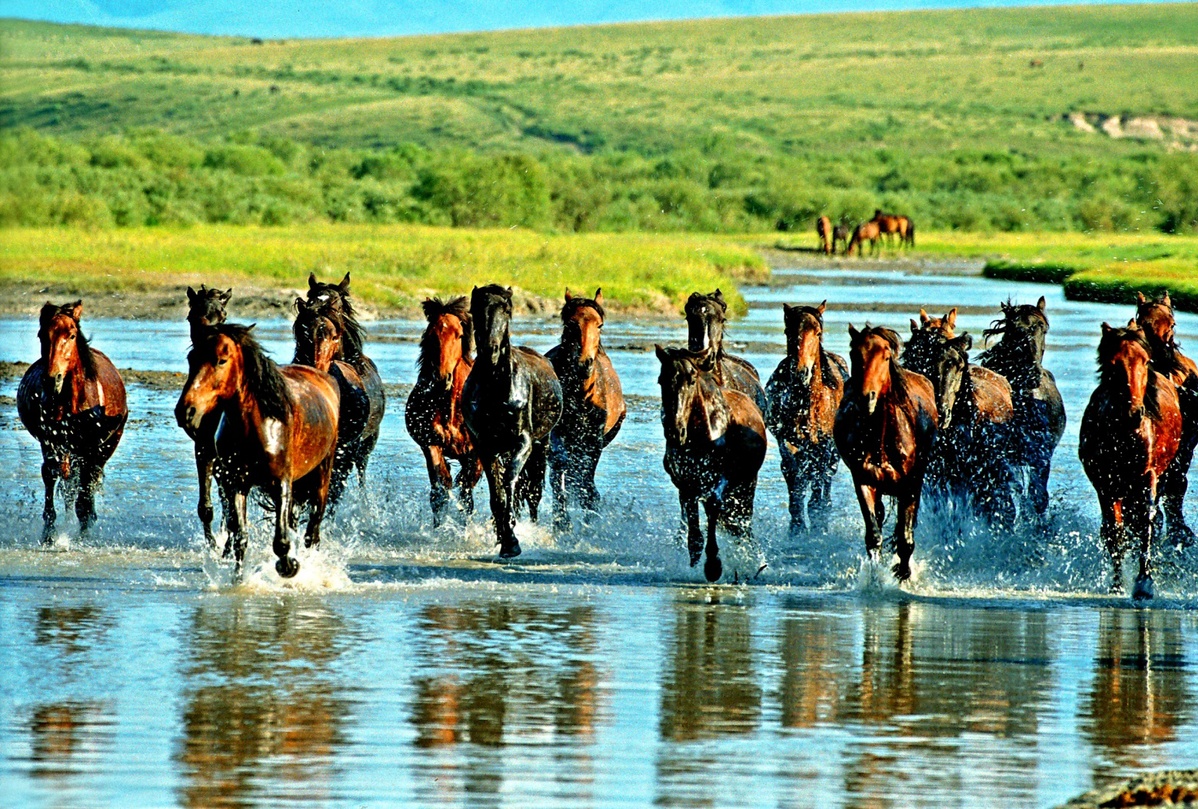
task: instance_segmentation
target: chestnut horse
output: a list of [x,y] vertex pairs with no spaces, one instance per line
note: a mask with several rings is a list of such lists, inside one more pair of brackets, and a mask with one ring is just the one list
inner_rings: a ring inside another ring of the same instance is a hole
[[345,333],[333,318],[319,313],[320,306],[297,297],[295,301],[297,317],[293,325],[295,344],[294,364],[310,366],[330,374],[337,381],[340,397],[337,445],[329,496],[330,511],[336,506],[344,491],[347,479],[356,467],[360,486],[365,488],[365,478],[370,455],[378,440],[384,407],[381,383],[376,374],[373,381],[363,377],[354,366],[338,358],[345,355]]
[[177,422],[193,439],[207,416],[215,413],[220,421],[214,437],[216,479],[229,506],[224,518],[240,574],[248,538],[247,498],[251,489],[258,486],[272,500],[275,511],[274,553],[278,556],[276,571],[286,579],[298,573],[299,563],[290,556],[290,530],[296,526],[298,505],[311,506],[304,546],[317,546],[328,497],[337,440],[340,397],[336,381],[327,373],[305,366],[291,365],[280,368],[268,358],[247,327],[228,323],[215,326],[188,354],[189,375],[175,409]]
[[563,326],[561,342],[547,353],[546,357],[552,364],[562,387],[563,407],[561,418],[551,432],[549,454],[550,480],[555,499],[554,528],[560,531],[569,530],[568,502],[571,498],[588,513],[597,513],[600,497],[594,478],[602,451],[616,436],[626,416],[626,406],[619,378],[601,343],[601,332],[605,319],[602,290],[597,290],[593,299],[572,296],[567,288],[561,315]]
[[1177,388],[1183,420],[1183,431],[1179,448],[1173,462],[1160,480],[1161,510],[1167,522],[1170,540],[1175,544],[1190,545],[1195,541],[1195,533],[1186,523],[1183,506],[1188,487],[1188,474],[1198,439],[1198,365],[1182,353],[1175,339],[1175,321],[1170,297],[1167,291],[1158,300],[1149,300],[1137,292],[1137,322],[1143,330],[1152,352],[1151,368],[1170,379]]
[[758,372],[748,361],[726,352],[723,346],[723,337],[727,314],[727,304],[720,289],[716,289],[713,293],[705,294],[695,292],[690,295],[685,306],[685,314],[688,326],[688,348],[693,352],[701,352],[709,348],[713,350],[715,366],[713,370],[717,382],[722,386],[749,396],[764,414],[767,405]]
[[1152,598],[1151,551],[1154,529],[1154,511],[1160,491],[1159,482],[1176,455],[1182,435],[1182,416],[1175,386],[1167,377],[1150,368],[1151,348],[1142,329],[1132,320],[1126,328],[1113,328],[1103,322],[1098,354],[1100,381],[1085,410],[1079,436],[1079,459],[1098,496],[1102,515],[1102,537],[1111,556],[1113,568],[1112,592],[1122,592],[1122,558],[1129,533],[1140,541],[1140,566],[1132,596],[1136,599]]
[[[425,299],[423,309],[428,324],[420,340],[417,380],[406,402],[405,423],[409,434],[422,449],[430,482],[430,500],[435,526],[441,525],[449,514],[451,486],[458,488],[458,505],[468,517],[474,510],[473,489],[484,472],[465,425],[462,403],[462,390],[473,366],[474,336],[468,300],[463,296],[446,301],[437,298]],[[449,464],[450,459],[461,465],[456,480],[452,476]]]
[[880,243],[881,233],[877,221],[870,221],[859,224],[854,230],[850,241],[845,251],[845,255],[852,255],[855,247],[861,256],[863,242],[869,240],[871,247],[871,254],[877,254],[880,250]]
[[832,434],[836,414],[841,401],[848,369],[844,359],[825,350],[822,343],[825,302],[816,307],[783,305],[787,352],[766,384],[767,409],[764,420],[778,442],[783,476],[789,489],[790,533],[815,528],[826,530],[829,517],[831,481],[839,461]]
[[39,324],[40,358],[28,368],[19,385],[17,395],[18,416],[26,429],[41,445],[43,460],[41,471],[45,490],[42,542],[52,543],[57,515],[54,504],[54,489],[60,478],[67,486],[68,499],[72,493],[81,535],[86,535],[95,520],[95,491],[103,476],[103,469],[121,439],[128,415],[125,389],[121,377],[109,359],[99,351],[91,348],[80,328],[82,300],[58,306],[48,302],[40,309]]
[[914,225],[911,219],[904,215],[884,214],[880,209],[876,209],[874,217],[872,221],[878,224],[880,234],[886,236],[888,244],[892,243],[894,234],[898,234],[900,247],[914,247]]
[[831,255],[833,251],[833,228],[831,219],[825,215],[818,218],[816,224],[816,230],[820,243],[820,249],[827,255]]
[[978,358],[981,365],[1003,376],[1011,386],[1014,414],[1010,452],[1012,462],[1017,469],[1016,488],[1023,515],[1043,522],[1048,504],[1048,482],[1051,470],[1052,455],[1065,430],[1066,416],[1062,399],[1052,374],[1042,364],[1049,324],[1046,312],[1046,299],[1041,295],[1036,305],[1014,305],[1009,302],[1002,304],[1003,317],[983,332],[986,338],[1001,334],[1001,340]]
[[[194,446],[194,456],[197,470],[199,497],[197,512],[203,526],[204,534],[210,548],[216,548],[216,540],[212,530],[214,514],[211,498],[211,481],[215,457],[213,442],[219,418],[213,415],[197,429]],[[187,318],[189,325],[191,345],[198,345],[205,337],[211,327],[224,323],[227,316],[226,307],[232,296],[232,288],[224,291],[214,288],[207,288],[203,283],[198,291],[189,286],[187,292],[189,307]],[[230,504],[222,502],[222,510],[227,510]]]
[[896,333],[890,329],[868,326],[859,331],[849,325],[851,374],[835,420],[834,437],[841,457],[852,476],[865,524],[865,545],[871,561],[879,562],[882,530],[885,516],[882,495],[895,496],[898,510],[894,538],[899,561],[891,570],[900,582],[911,576],[910,560],[914,550],[914,535],[924,476],[932,453],[938,422],[934,389],[926,377],[902,368],[898,361],[902,343]]
[[[698,352],[687,349],[666,349],[658,345],[654,347],[662,367],[659,379],[662,395],[661,417],[666,443],[663,465],[677,488],[684,521],[686,525],[690,565],[695,566],[706,550],[704,573],[709,583],[719,580],[723,571],[716,535],[717,525],[721,525],[736,538],[751,537],[754,498],[758,474],[766,452],[766,434],[762,414],[750,397],[721,385],[716,377],[717,364],[714,351],[708,349]],[[699,501],[703,502],[707,518],[706,545],[699,522]]]
[[547,445],[550,433],[561,417],[563,405],[562,387],[549,361],[533,349],[511,346],[512,293],[510,289],[491,284],[472,291],[470,311],[478,353],[462,392],[462,405],[466,427],[486,474],[490,490],[490,501],[501,558],[512,558],[522,552],[514,530],[518,503],[527,502],[531,518],[536,521],[544,483]]

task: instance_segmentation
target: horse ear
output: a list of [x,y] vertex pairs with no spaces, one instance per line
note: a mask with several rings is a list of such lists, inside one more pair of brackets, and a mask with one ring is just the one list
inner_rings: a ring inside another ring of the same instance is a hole
[[314,272],[310,272],[308,280],[309,290],[317,289],[318,283]]
[[921,325],[926,326],[930,322],[930,318],[926,312],[924,308],[921,307],[919,311],[919,317]]
[[826,310],[826,299],[820,303],[817,309],[818,313],[822,316]]
[[1101,325],[1103,335],[1105,335],[1112,331],[1112,327],[1108,323],[1104,321]]
[[294,305],[297,312],[302,312],[306,307],[306,302],[304,298],[297,296],[294,301]]
[[713,297],[717,300],[722,304],[725,304],[725,299],[721,290],[718,287],[713,294]]
[[910,326],[912,334],[916,333],[921,329],[913,317],[910,320]]
[[851,338],[855,340],[859,336],[860,332],[850,323],[848,325],[848,332]]
[[187,288],[187,295],[189,303],[194,302],[197,296],[197,292],[189,285]]
[[218,297],[220,297],[223,302],[227,303],[231,298],[233,293],[233,289],[229,288],[223,292],[218,293]]
[[967,332],[958,337],[957,342],[964,352],[971,349],[973,344],[972,337]]
[[1171,297],[1170,297],[1169,291],[1165,290],[1160,302],[1164,305],[1172,309]]
[[1137,290],[1136,295],[1137,304],[1140,305],[1146,304],[1147,300],[1143,293]]
[[568,287],[566,287],[564,293],[564,298],[566,302],[572,301],[574,297],[571,293]]
[[83,309],[83,301],[80,299],[72,304],[71,313],[72,318],[77,321],[80,321]]
[[603,296],[601,287],[596,289],[595,295],[593,299],[596,304],[602,306],[603,302]]
[[955,328],[956,320],[958,311],[957,307],[953,307],[945,316],[945,321],[950,329]]
[[1129,331],[1136,331],[1138,332],[1142,330],[1134,318],[1129,320],[1126,329]]
[[656,355],[659,360],[664,363],[668,359],[668,355],[664,348],[659,344],[654,345]]
[[349,291],[350,285],[350,274],[347,270],[347,272],[342,280],[339,285],[342,292],[344,293]]
[[1046,298],[1042,295],[1037,302],[1037,308],[1042,312],[1046,311]]

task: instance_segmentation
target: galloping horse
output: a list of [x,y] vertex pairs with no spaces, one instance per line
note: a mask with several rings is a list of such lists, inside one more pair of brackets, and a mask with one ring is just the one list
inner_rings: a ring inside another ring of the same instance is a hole
[[1183,429],[1180,445],[1173,462],[1160,479],[1161,509],[1167,521],[1170,540],[1176,544],[1191,545],[1195,539],[1195,534],[1185,521],[1183,505],[1188,488],[1188,474],[1198,440],[1198,364],[1183,354],[1175,338],[1175,321],[1170,297],[1167,291],[1158,300],[1149,300],[1137,292],[1137,322],[1143,330],[1152,354],[1150,364],[1153,369],[1171,380],[1177,388],[1183,421]]
[[902,368],[897,361],[902,343],[894,330],[867,326],[859,331],[849,325],[851,374],[835,420],[834,436],[839,453],[851,473],[865,524],[865,547],[872,561],[879,561],[884,511],[882,495],[895,496],[898,510],[894,539],[899,560],[891,570],[900,582],[911,576],[910,560],[914,549],[914,535],[923,481],[936,435],[938,418],[933,387],[925,377]]
[[1154,511],[1160,491],[1159,482],[1177,453],[1182,433],[1182,416],[1176,389],[1169,378],[1150,368],[1151,349],[1143,330],[1132,320],[1124,330],[1102,323],[1102,337],[1098,350],[1100,382],[1089,401],[1082,420],[1078,453],[1085,471],[1097,493],[1102,514],[1102,536],[1111,555],[1113,570],[1112,592],[1122,592],[1122,559],[1129,532],[1140,541],[1140,566],[1132,596],[1138,599],[1153,597],[1151,569]]
[[1065,430],[1066,416],[1062,399],[1052,374],[1042,366],[1049,323],[1046,313],[1046,300],[1042,295],[1036,305],[1014,305],[1009,302],[1002,304],[1003,317],[983,332],[986,338],[1001,334],[1001,340],[978,358],[981,365],[1003,376],[1011,386],[1014,414],[1010,455],[1014,465],[1024,470],[1015,480],[1024,515],[1041,521],[1047,512],[1049,479],[1052,455]]
[[[663,465],[678,490],[682,513],[687,529],[690,565],[696,565],[706,549],[705,576],[710,583],[719,580],[723,570],[716,537],[716,525],[722,525],[736,538],[751,536],[753,506],[758,472],[766,452],[766,434],[762,414],[750,397],[721,385],[716,378],[717,363],[713,350],[665,349],[659,345],[654,348],[661,364],[662,422],[666,443]],[[706,546],[699,520],[699,501],[703,502],[707,518]]]
[[825,215],[818,218],[816,224],[816,229],[817,235],[820,241],[820,248],[825,254],[830,255],[833,251],[833,228],[831,219]]
[[327,503],[337,440],[340,397],[336,381],[328,374],[311,367],[292,365],[280,368],[268,358],[249,330],[253,328],[227,323],[216,326],[188,353],[189,376],[175,409],[177,422],[193,439],[209,414],[217,414],[219,425],[214,435],[216,478],[228,507],[224,518],[240,572],[248,539],[247,498],[252,487],[262,488],[274,503],[276,520],[273,549],[278,558],[275,570],[286,579],[298,573],[299,563],[291,557],[289,531],[297,525],[297,505],[311,506],[304,546],[319,544],[320,526]]
[[99,351],[91,348],[80,328],[82,300],[58,306],[48,302],[41,309],[39,320],[40,358],[29,367],[19,385],[17,395],[18,416],[26,429],[40,443],[43,457],[41,473],[45,489],[42,543],[52,543],[56,516],[53,491],[59,478],[69,485],[68,496],[73,491],[81,535],[86,535],[96,517],[94,497],[105,466],[121,439],[128,415],[125,389],[121,377],[109,359]]
[[[425,299],[423,309],[428,324],[420,340],[417,380],[406,402],[405,421],[408,432],[423,452],[430,481],[430,500],[435,526],[441,525],[449,514],[450,488],[456,484],[458,491],[458,504],[467,517],[474,509],[473,488],[484,473],[465,424],[462,403],[462,391],[473,366],[474,336],[467,298],[463,296],[444,301],[438,298]],[[452,476],[448,460],[459,462],[460,466],[456,481]]]
[[877,254],[880,250],[880,241],[881,235],[879,225],[875,220],[859,224],[853,231],[852,237],[845,251],[845,255],[852,255],[855,247],[858,251],[860,256],[864,241],[869,240],[871,247],[871,254]]
[[295,301],[297,317],[292,327],[296,345],[293,363],[313,367],[330,374],[336,380],[340,395],[337,445],[329,496],[329,508],[334,508],[344,491],[347,479],[356,466],[360,485],[364,487],[369,457],[378,439],[384,409],[381,382],[376,378],[373,385],[350,364],[337,358],[344,355],[345,333],[333,318],[319,313],[320,306],[297,297]]
[[[197,471],[199,495],[197,513],[202,523],[205,537],[210,548],[216,548],[216,540],[212,530],[214,514],[211,498],[211,481],[215,459],[214,438],[219,418],[213,415],[197,428],[194,445],[194,455]],[[226,322],[226,307],[232,296],[232,288],[224,291],[214,288],[208,288],[202,284],[198,292],[189,286],[187,292],[189,307],[187,318],[189,325],[191,344],[196,346],[207,336],[209,329]],[[222,502],[222,510],[227,510],[230,504]]]
[[722,386],[737,391],[750,397],[763,413],[766,408],[766,401],[757,370],[746,360],[726,352],[723,346],[723,337],[727,314],[727,304],[720,289],[716,289],[713,293],[705,294],[695,292],[690,295],[685,306],[685,314],[688,326],[688,348],[693,352],[700,352],[712,348],[715,365],[713,370],[717,382]]
[[848,369],[844,359],[825,350],[822,343],[825,300],[818,307],[783,305],[787,353],[766,384],[767,409],[764,420],[779,444],[782,472],[789,490],[790,529],[792,533],[817,527],[824,531],[827,526],[831,481],[839,461],[832,435],[835,417],[841,401]]
[[462,392],[462,407],[467,429],[489,482],[491,506],[501,558],[511,558],[522,552],[514,530],[518,503],[527,502],[531,518],[536,521],[545,478],[546,450],[550,432],[562,416],[563,402],[562,387],[549,361],[531,348],[511,346],[512,293],[509,288],[492,285],[473,289],[470,310],[478,353]]
[[619,378],[601,343],[601,331],[605,318],[602,292],[600,288],[593,299],[572,296],[567,289],[561,315],[563,326],[561,342],[547,353],[546,357],[552,364],[562,387],[563,407],[561,418],[551,432],[549,455],[550,478],[555,500],[554,527],[560,531],[569,530],[568,502],[572,497],[586,512],[597,513],[600,497],[594,481],[595,473],[602,451],[616,436],[626,416],[626,407]]

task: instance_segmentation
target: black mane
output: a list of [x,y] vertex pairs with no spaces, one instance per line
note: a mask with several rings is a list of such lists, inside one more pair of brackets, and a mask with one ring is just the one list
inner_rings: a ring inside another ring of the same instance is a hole
[[228,322],[211,327],[201,345],[193,348],[189,355],[189,365],[194,357],[205,359],[214,355],[216,341],[219,336],[227,337],[240,347],[243,355],[244,375],[246,388],[254,395],[263,417],[284,420],[289,416],[290,404],[285,379],[277,366],[250,332],[253,327]]
[[356,363],[362,358],[366,335],[365,330],[358,322],[353,304],[347,289],[337,284],[320,283],[310,280],[310,287],[307,296],[308,302],[313,305],[316,312],[333,320],[340,328],[343,336],[342,351],[342,359],[352,364]]
[[1022,330],[1017,323],[1017,316],[1030,315],[1043,323],[1043,330],[1047,332],[1049,325],[1048,316],[1035,305],[1015,305],[1008,301],[1002,304],[1003,317],[992,322],[991,327],[983,330],[983,338],[987,343],[993,336],[1001,336],[1001,341],[978,356],[980,364],[1006,377],[1015,390],[1025,390],[1039,387],[1041,380],[1041,367],[1036,355],[1033,333]]
[[41,345],[42,359],[48,359],[49,351],[47,329],[54,317],[61,314],[70,318],[76,322],[76,352],[86,379],[94,379],[96,375],[95,360],[89,343],[73,313],[75,308],[80,305],[81,301],[57,305],[48,302],[42,307],[39,317],[39,330],[38,334]]

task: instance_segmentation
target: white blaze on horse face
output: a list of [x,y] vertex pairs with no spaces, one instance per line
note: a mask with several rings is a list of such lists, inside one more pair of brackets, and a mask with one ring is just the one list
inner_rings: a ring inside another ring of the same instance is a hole
[[273,418],[268,418],[263,420],[264,447],[270,454],[277,454],[281,452],[283,447],[283,425],[280,420]]
[[226,412],[222,410],[214,435],[214,444],[220,441],[226,424]]

